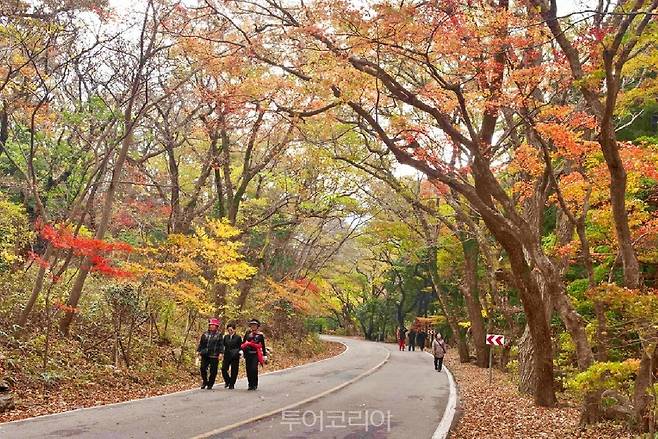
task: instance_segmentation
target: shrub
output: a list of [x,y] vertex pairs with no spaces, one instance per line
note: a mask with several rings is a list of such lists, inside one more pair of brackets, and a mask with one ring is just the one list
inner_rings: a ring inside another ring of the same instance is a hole
[[8,201],[0,196],[0,272],[7,271],[12,268],[23,262],[24,256],[34,236],[29,223],[27,215],[23,207]]
[[599,362],[595,363],[586,370],[577,374],[566,382],[566,386],[568,390],[580,396],[592,391],[618,390],[626,394],[630,393],[633,385],[634,379],[639,369],[639,360],[635,359],[628,359],[622,362]]

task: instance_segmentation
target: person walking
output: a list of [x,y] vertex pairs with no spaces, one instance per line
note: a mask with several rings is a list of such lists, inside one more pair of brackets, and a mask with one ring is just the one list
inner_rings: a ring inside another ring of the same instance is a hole
[[223,339],[222,335],[218,331],[220,323],[217,318],[210,318],[208,325],[208,330],[201,337],[197,349],[197,354],[201,357],[200,366],[200,372],[202,380],[201,389],[206,389],[211,390],[214,385],[218,369],[219,356],[224,352]]
[[405,350],[405,344],[407,329],[403,326],[399,327],[398,327],[396,331],[396,335],[398,340],[399,348],[400,352]]
[[417,344],[421,351],[421,352],[424,351],[426,341],[427,337],[427,333],[424,328],[421,328],[421,329],[417,334],[416,338]]
[[408,351],[415,351],[416,343],[416,337],[417,333],[415,327],[412,326],[412,327],[408,334],[409,343],[408,344]]
[[434,364],[435,370],[440,372],[442,369],[443,359],[447,350],[447,346],[440,333],[437,333],[432,343],[432,351],[434,358]]
[[[237,379],[239,368],[240,355],[242,339],[236,332],[236,327],[235,323],[229,323],[227,326],[227,334],[223,337],[224,352],[221,370],[225,385],[225,388],[233,389]],[[230,376],[229,373],[229,367],[230,369]]]
[[258,384],[258,364],[263,365],[267,359],[266,355],[265,338],[263,333],[259,331],[260,325],[260,321],[256,319],[252,319],[248,323],[250,330],[245,334],[241,348],[244,353],[246,370],[248,382],[248,390],[257,390]]

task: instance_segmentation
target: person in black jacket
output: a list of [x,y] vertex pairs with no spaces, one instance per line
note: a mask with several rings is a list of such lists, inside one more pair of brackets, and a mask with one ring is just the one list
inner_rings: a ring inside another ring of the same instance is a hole
[[415,327],[412,327],[410,331],[408,333],[408,338],[409,342],[408,347],[408,351],[415,351],[416,341],[416,335],[417,335]]
[[424,350],[426,342],[427,337],[427,333],[423,327],[417,334],[416,337],[417,345],[420,349],[422,351]]
[[[258,386],[258,367],[259,361],[257,349],[251,346],[247,346],[243,348],[245,359],[246,370],[248,382],[248,390],[256,390]],[[243,339],[243,344],[248,342],[260,344],[261,346],[262,355],[266,356],[265,339],[264,334],[259,331],[260,321],[256,319],[252,319],[248,323],[250,330],[247,331]]]
[[[202,379],[201,389],[212,389],[215,381],[218,369],[219,356],[224,352],[223,339],[222,335],[218,330],[220,322],[217,318],[210,318],[208,326],[208,331],[202,334],[197,348],[197,352],[201,359],[200,371]],[[210,368],[210,374],[208,377],[208,368]]]
[[[242,338],[236,334],[236,325],[233,323],[228,323],[227,328],[228,333],[223,337],[224,353],[222,364],[221,371],[225,384],[225,388],[233,389],[237,379],[239,367],[240,353]],[[228,372],[230,366],[230,376]]]

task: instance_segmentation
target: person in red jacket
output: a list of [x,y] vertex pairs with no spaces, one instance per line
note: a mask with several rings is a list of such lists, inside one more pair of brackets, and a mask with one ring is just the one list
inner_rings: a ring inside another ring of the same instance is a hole
[[405,344],[407,329],[403,326],[397,328],[396,332],[396,336],[398,341],[400,351],[404,351],[405,349]]
[[266,355],[265,338],[263,333],[259,331],[260,325],[260,321],[256,319],[252,319],[248,323],[250,330],[247,331],[243,339],[242,349],[245,357],[245,363],[248,382],[248,390],[257,390],[258,384],[258,364],[264,364],[267,359]]

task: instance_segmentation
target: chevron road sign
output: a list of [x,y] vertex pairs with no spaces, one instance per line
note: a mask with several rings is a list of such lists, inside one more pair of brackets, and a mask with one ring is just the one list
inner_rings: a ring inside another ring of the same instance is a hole
[[[503,335],[491,334],[486,334],[486,344],[493,346],[503,346],[505,342],[505,338]],[[493,354],[493,348],[489,350],[489,384],[493,383],[492,382],[492,376]]]
[[505,342],[504,336],[502,335],[491,334],[487,334],[486,339],[486,344],[488,345],[492,345],[503,346]]

